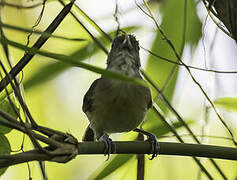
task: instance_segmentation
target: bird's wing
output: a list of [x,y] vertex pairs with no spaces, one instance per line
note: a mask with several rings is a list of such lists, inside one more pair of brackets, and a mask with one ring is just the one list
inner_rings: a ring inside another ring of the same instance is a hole
[[83,100],[83,104],[82,109],[84,113],[89,112],[93,111],[92,110],[93,96],[95,88],[100,79],[96,79],[92,84],[89,89],[85,95]]
[[[153,108],[152,107],[152,97],[150,89],[148,87],[144,87],[147,92],[145,93],[147,100],[147,109]],[[138,75],[138,78],[142,79],[146,84],[146,80],[145,82],[143,78],[140,73],[140,71],[137,75]]]
[[94,135],[95,137],[93,130],[89,127],[91,126],[88,126],[83,136],[82,141],[94,141]]
[[149,88],[146,89],[150,92],[146,93],[147,95],[147,103],[148,101],[147,105],[147,109],[150,109],[152,106],[152,98],[151,93]]

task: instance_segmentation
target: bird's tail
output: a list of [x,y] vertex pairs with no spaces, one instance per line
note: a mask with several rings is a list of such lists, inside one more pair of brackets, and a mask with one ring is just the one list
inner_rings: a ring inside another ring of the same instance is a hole
[[82,141],[94,141],[95,139],[95,137],[94,139],[95,135],[92,129],[88,126],[83,136]]

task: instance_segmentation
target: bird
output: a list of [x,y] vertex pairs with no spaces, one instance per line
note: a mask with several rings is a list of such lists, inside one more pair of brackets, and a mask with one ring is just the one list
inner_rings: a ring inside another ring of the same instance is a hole
[[[139,85],[116,79],[108,78],[103,75],[94,81],[86,93],[83,100],[82,110],[86,115],[89,121],[89,123],[82,140],[85,141],[103,141],[105,144],[105,155],[109,155],[112,150],[113,142],[108,136],[113,133],[119,133],[133,131],[139,132],[147,136],[149,141],[151,144],[152,159],[158,155],[159,144],[156,138],[153,134],[137,128],[143,122],[147,112],[152,106],[152,98],[150,89],[146,86]],[[116,36],[113,40],[110,52],[109,52],[107,60],[107,70],[113,71],[133,78],[138,78],[145,82],[140,74],[140,67],[139,44],[134,35],[123,33]]]

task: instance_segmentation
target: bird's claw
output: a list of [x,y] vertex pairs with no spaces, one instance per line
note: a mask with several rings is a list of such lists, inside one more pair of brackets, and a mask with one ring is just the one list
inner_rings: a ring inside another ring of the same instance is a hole
[[150,135],[147,135],[148,137],[147,141],[151,144],[151,150],[152,156],[153,157],[149,158],[151,160],[155,158],[155,156],[156,158],[159,152],[160,146],[160,145],[156,138],[156,136],[150,133]]
[[151,160],[155,158],[159,153],[160,145],[158,141],[157,140],[156,136],[153,134],[137,128],[133,131],[139,132],[147,136],[148,137],[147,141],[151,144],[151,151],[152,157],[148,159],[150,159]]
[[101,138],[105,145],[105,149],[104,153],[105,157],[107,154],[107,157],[108,155],[107,160],[109,160],[110,155],[113,151],[115,149],[115,145],[113,144],[112,139],[111,140],[107,134],[104,134]]

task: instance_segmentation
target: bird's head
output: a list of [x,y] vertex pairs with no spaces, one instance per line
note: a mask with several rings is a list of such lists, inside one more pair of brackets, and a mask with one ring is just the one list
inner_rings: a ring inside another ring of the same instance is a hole
[[115,66],[119,66],[115,68],[123,67],[134,68],[135,68],[139,70],[140,66],[139,48],[139,44],[135,37],[132,35],[123,33],[114,38],[114,39],[112,43],[111,49],[108,56],[107,62],[108,68],[114,67]]

